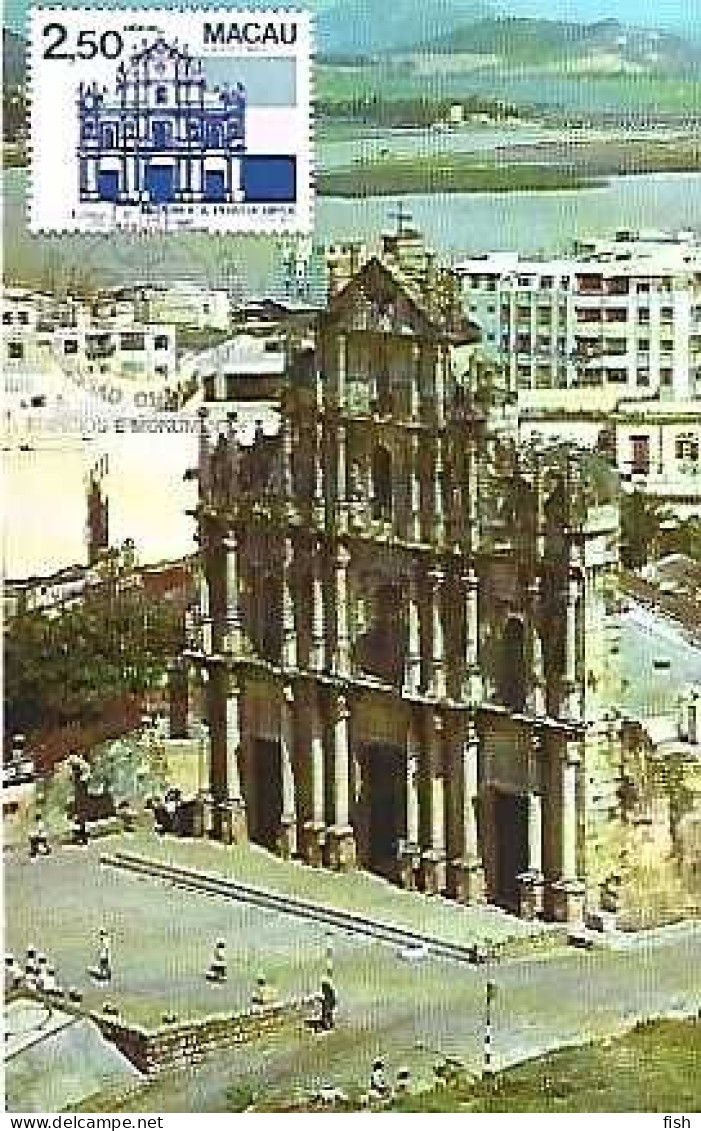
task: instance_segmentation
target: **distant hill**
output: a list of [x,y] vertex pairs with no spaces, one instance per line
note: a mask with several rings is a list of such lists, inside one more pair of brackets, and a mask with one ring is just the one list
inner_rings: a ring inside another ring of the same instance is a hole
[[701,64],[701,46],[674,34],[643,28],[631,28],[613,19],[590,24],[522,18],[504,17],[472,21],[447,33],[423,41],[421,47],[433,52],[490,56],[508,65],[537,66],[588,62],[594,70],[598,62],[603,70],[627,69],[632,70],[664,70],[698,68]]
[[483,20],[491,14],[490,5],[484,0],[401,0],[397,3],[380,3],[376,0],[317,0],[318,49],[325,55],[341,54],[366,56],[389,51],[405,50],[419,43],[450,35],[466,25]]

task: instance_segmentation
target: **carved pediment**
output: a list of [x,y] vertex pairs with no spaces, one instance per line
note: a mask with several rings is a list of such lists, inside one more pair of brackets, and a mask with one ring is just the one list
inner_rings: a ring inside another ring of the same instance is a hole
[[430,336],[440,331],[440,327],[423,307],[417,297],[377,259],[372,259],[331,302],[326,319],[327,323],[338,329],[371,331],[408,336]]

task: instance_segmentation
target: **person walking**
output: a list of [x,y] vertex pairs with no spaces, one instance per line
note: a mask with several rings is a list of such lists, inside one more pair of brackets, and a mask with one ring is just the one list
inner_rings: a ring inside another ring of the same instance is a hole
[[320,1026],[322,1031],[330,1031],[334,1029],[335,1023],[335,1012],[337,1004],[337,995],[331,979],[327,977],[322,980],[321,985],[321,1015]]
[[104,929],[100,929],[100,945],[98,957],[98,975],[101,981],[110,982],[112,977],[111,954],[111,941],[108,932]]

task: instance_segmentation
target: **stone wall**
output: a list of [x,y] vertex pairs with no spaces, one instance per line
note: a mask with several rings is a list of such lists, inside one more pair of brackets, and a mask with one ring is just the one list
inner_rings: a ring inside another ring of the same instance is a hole
[[114,1043],[141,1072],[152,1075],[168,1069],[189,1067],[198,1063],[210,1052],[248,1042],[288,1027],[303,1027],[307,1017],[313,1016],[319,1011],[320,999],[318,995],[310,995],[303,998],[276,1004],[254,1007],[238,1014],[213,1016],[191,1021],[165,1025],[156,1030],[150,1030],[99,1014],[92,1015],[106,1039]]

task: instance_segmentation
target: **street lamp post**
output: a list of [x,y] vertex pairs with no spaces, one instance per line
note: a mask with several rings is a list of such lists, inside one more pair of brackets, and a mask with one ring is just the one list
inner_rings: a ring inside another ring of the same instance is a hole
[[334,961],[333,936],[332,931],[327,931],[325,936],[326,940],[326,947],[325,951],[326,959],[326,977],[333,983]]
[[488,980],[485,987],[486,994],[485,1001],[485,1020],[483,1050],[483,1074],[485,1078],[491,1080],[493,1076],[492,1049],[492,1010],[494,999],[496,995],[496,985],[494,981]]

